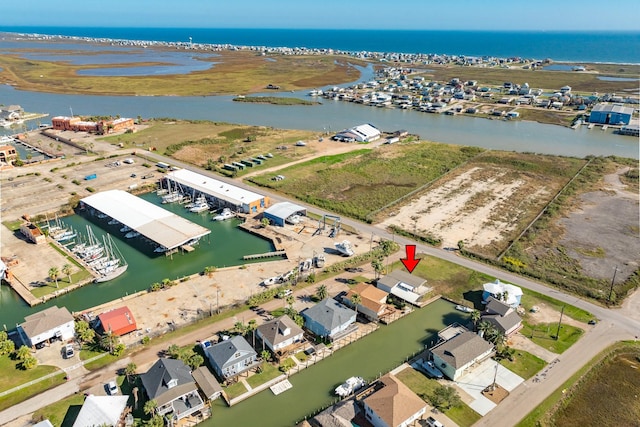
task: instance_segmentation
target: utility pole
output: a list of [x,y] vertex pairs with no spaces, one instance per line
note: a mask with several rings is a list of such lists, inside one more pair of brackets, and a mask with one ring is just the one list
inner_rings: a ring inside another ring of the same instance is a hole
[[558,327],[555,339],[556,341],[559,339],[559,335],[561,326],[561,323],[565,306],[563,304],[561,311],[560,318],[559,320]]
[[617,266],[616,264],[614,271],[613,277],[611,282],[609,295],[608,298],[608,302],[611,303],[611,296],[612,298],[614,284],[617,271]]

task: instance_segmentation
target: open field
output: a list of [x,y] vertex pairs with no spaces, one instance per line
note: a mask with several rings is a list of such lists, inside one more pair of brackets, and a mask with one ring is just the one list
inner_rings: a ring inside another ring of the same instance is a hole
[[637,183],[633,186],[622,183],[619,178],[633,162],[621,159],[595,158],[550,206],[523,236],[504,254],[503,265],[509,269],[535,277],[582,295],[608,303],[614,273],[615,278],[611,302],[615,303],[631,289],[640,284],[638,260],[637,255],[640,251],[640,240],[638,232],[638,220],[640,209]]
[[472,158],[483,150],[476,148],[421,142],[420,143],[398,144],[381,146],[374,150],[366,149],[367,145],[362,145],[363,149],[346,154],[322,157],[281,169],[278,173],[285,175],[288,179],[274,182],[269,174],[251,178],[252,182],[298,198],[309,203],[363,220],[368,220],[370,214],[416,189],[421,187]]
[[381,225],[398,227],[410,231],[415,235],[430,235],[442,241],[443,247],[457,247],[460,241],[470,250],[490,256],[497,256],[526,226],[570,179],[585,162],[577,159],[519,153],[497,152],[492,151],[479,155],[457,170],[445,176],[404,205],[388,209]]
[[640,407],[637,395],[640,388],[640,371],[638,367],[640,360],[640,345],[636,341],[618,343],[604,351],[593,359],[556,390],[517,425],[521,427],[546,426],[580,426],[587,425],[614,426],[635,426],[640,418]]
[[[359,72],[353,65],[362,62],[355,59],[336,56],[293,56],[275,55],[275,61],[253,52],[227,51],[215,52],[219,56],[203,59],[216,63],[211,69],[184,74],[135,76],[97,76],[79,75],[78,71],[90,69],[118,67],[118,68],[163,65],[162,63],[139,63],[74,65],[64,61],[42,61],[22,58],[19,50],[11,53],[3,54],[0,58],[0,83],[8,83],[21,90],[41,92],[89,94],[96,95],[159,95],[192,96],[263,92],[268,84],[275,84],[285,91],[350,82],[358,78]],[[79,52],[68,50],[65,55],[86,55],[85,51]],[[48,49],[38,51],[50,53]]]

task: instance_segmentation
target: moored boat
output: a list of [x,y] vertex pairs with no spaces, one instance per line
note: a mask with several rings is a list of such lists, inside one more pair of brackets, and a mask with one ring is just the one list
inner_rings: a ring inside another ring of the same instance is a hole
[[354,377],[349,378],[342,384],[335,389],[336,394],[341,397],[345,397],[357,391],[366,385],[365,380],[361,377]]
[[335,247],[337,251],[346,256],[350,256],[354,255],[354,252],[349,241],[345,240],[343,242],[335,243]]
[[456,305],[455,308],[456,310],[467,313],[470,313],[474,311],[474,309],[463,305]]
[[221,212],[212,218],[212,220],[217,221],[223,221],[234,217],[236,215],[228,208],[224,208]]

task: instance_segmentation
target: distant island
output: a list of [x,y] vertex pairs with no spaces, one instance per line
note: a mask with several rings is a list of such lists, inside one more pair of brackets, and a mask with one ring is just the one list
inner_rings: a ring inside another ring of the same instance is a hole
[[320,104],[320,102],[314,101],[310,101],[302,99],[289,97],[256,96],[239,96],[234,98],[233,97],[233,101],[239,102],[260,103],[265,103],[277,105],[315,105]]

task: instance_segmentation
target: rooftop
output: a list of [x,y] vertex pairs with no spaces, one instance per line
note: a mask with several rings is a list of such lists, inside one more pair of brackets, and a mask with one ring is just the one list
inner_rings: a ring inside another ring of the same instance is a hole
[[174,181],[178,183],[192,188],[200,192],[235,205],[249,204],[264,199],[263,195],[235,186],[228,184],[225,182],[185,169],[180,169],[166,174],[166,178]]

